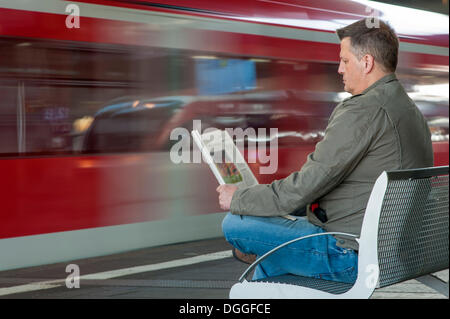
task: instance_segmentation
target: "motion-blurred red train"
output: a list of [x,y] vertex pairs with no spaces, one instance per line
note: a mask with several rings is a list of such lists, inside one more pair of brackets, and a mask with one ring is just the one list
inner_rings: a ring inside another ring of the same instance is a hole
[[432,132],[436,166],[449,164],[449,47],[448,16],[369,1],[319,0],[295,0],[159,1],[49,0],[41,1],[5,0],[0,3],[0,187],[0,270],[101,255],[163,244],[221,236],[220,224],[224,214],[217,204],[216,181],[206,163],[174,163],[169,155],[176,140],[170,138],[174,128],[192,129],[194,120],[200,120],[203,128],[277,128],[277,147],[269,151],[278,152],[277,171],[273,174],[260,174],[258,153],[243,151],[260,183],[268,183],[299,169],[322,136],[329,116],[338,102],[347,96],[338,73],[339,42],[334,30],[365,17],[376,23],[375,16],[389,22],[399,34],[401,43],[397,76],[427,119]]

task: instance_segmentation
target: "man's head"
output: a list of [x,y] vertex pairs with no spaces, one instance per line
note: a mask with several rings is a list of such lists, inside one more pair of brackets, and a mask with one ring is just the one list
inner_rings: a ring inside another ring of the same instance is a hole
[[395,72],[398,59],[398,50],[399,44],[398,39],[393,29],[387,24],[379,20],[379,27],[368,27],[364,18],[354,23],[336,31],[338,36],[341,41],[340,62],[338,73],[343,76],[344,86],[344,90],[354,95],[360,93],[383,76],[387,74]]

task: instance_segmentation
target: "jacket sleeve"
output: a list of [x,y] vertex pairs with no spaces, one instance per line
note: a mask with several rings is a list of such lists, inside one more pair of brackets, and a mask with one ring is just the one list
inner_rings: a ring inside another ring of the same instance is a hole
[[274,181],[270,184],[261,184],[248,188],[240,189],[235,192],[232,199],[230,212],[234,214],[260,216],[281,216],[289,214],[298,208],[303,207],[317,200],[342,182],[354,168],[367,152],[371,139],[369,127],[371,122],[368,110],[354,105],[339,104],[332,114],[323,139],[317,144],[314,152],[308,155],[307,161],[300,170],[291,174],[283,179]]

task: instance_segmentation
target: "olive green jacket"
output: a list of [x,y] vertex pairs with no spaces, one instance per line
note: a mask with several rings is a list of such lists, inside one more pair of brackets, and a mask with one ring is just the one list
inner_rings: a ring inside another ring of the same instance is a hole
[[[235,214],[259,216],[281,216],[289,214],[302,207],[308,206],[307,217],[310,222],[323,228],[327,231],[345,232],[359,235],[367,202],[376,179],[385,170],[393,170],[433,166],[433,154],[430,131],[426,121],[420,111],[406,93],[394,74],[388,74],[376,82],[360,94],[355,95],[342,101],[334,110],[330,117],[324,138],[317,144],[314,152],[309,154],[306,162],[301,169],[280,180],[276,180],[270,184],[262,184],[238,190],[234,193],[231,204],[231,212]],[[325,210],[328,220],[324,224],[310,211],[310,203],[318,202],[321,208]],[[358,246],[355,240],[337,236],[339,246],[358,250]]]

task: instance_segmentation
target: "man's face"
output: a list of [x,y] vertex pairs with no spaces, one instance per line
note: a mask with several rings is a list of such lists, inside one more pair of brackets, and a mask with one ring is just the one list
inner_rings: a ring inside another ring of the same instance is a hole
[[364,63],[355,56],[351,50],[351,42],[349,36],[341,40],[340,61],[339,67],[337,72],[343,76],[344,88],[345,91],[350,93],[353,95],[361,93],[364,89]]

